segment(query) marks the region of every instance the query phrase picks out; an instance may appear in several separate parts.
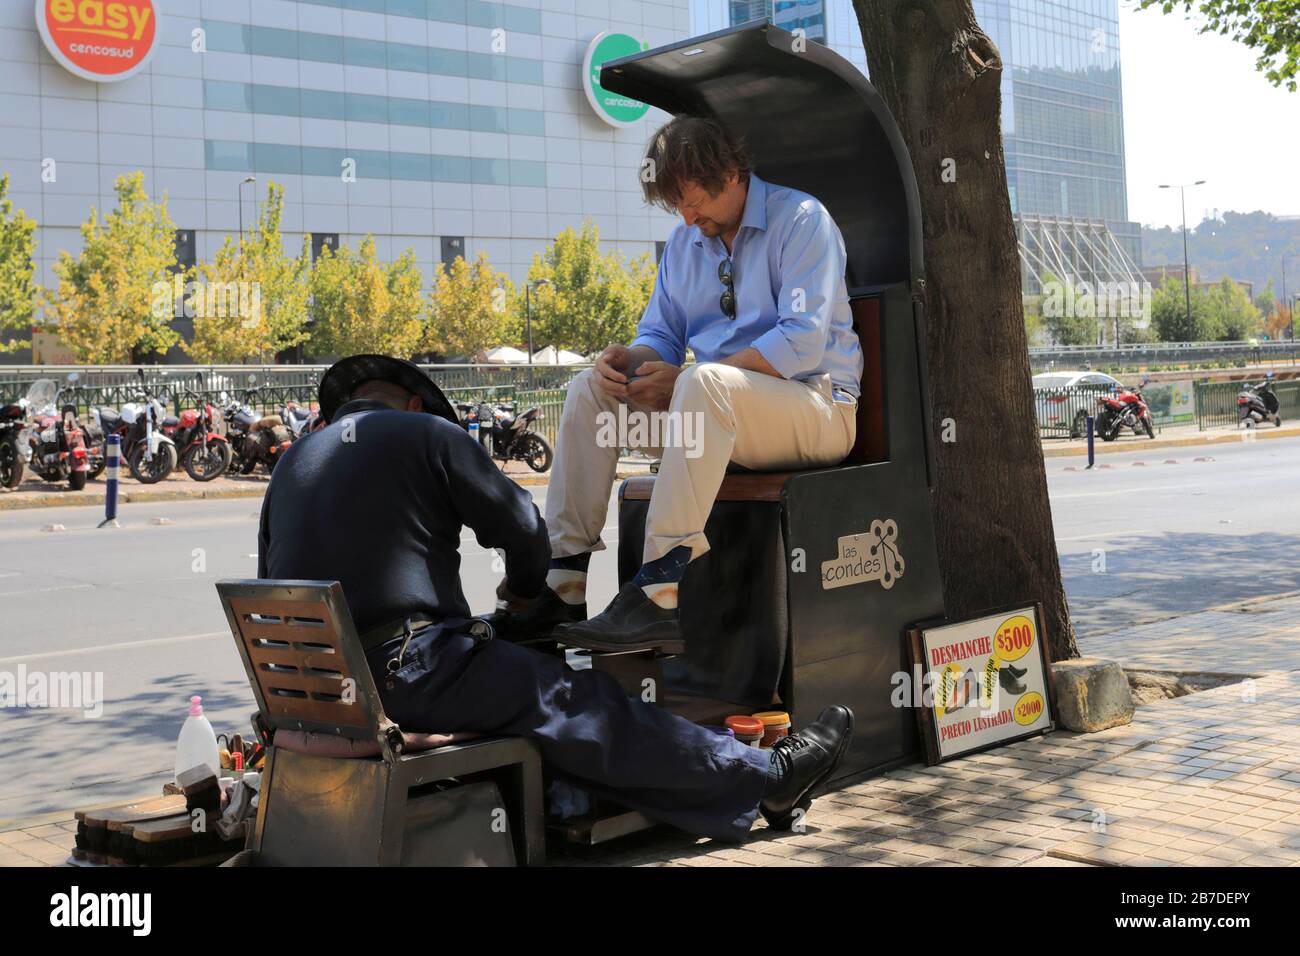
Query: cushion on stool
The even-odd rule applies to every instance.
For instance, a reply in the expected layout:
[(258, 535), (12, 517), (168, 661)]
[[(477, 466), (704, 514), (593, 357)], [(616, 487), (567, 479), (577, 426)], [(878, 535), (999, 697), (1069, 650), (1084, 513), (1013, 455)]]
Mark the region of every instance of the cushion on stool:
[[(333, 734), (281, 729), (274, 734), (273, 745), (297, 753), (320, 756), (344, 758), (366, 758), (379, 756), (381, 752), (378, 742), (373, 740), (356, 740)], [(411, 753), (433, 749), (476, 738), (478, 734), (466, 733), (443, 734), (411, 733), (403, 732), (403, 753)]]

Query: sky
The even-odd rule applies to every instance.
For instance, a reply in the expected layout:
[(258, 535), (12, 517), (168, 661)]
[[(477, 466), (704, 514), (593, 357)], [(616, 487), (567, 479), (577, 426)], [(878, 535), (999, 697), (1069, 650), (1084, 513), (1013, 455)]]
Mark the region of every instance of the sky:
[(1160, 183), (1190, 183), (1204, 178), (1207, 184), (1186, 190), (1188, 225), (1193, 226), (1212, 210), (1245, 212), (1261, 210), (1278, 215), (1300, 215), (1300, 94), (1273, 87), (1254, 67), (1254, 51), (1226, 37), (1199, 33), (1180, 11), (1165, 16), (1156, 8), (1138, 12), (1134, 0), (1121, 0), (1119, 17), (1129, 215), (1130, 220), (1154, 226), (1181, 226), (1178, 189), (1158, 189)]

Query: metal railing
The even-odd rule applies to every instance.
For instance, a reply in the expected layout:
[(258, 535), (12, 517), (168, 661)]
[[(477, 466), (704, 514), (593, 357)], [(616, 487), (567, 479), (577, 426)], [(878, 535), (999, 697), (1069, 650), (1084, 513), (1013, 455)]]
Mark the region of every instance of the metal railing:
[[(1199, 429), (1236, 425), (1240, 421), (1236, 397), (1249, 385), (1258, 384), (1258, 381), (1240, 382), (1197, 382), (1195, 389), (1196, 417)], [(1280, 403), (1279, 415), (1284, 422), (1300, 418), (1300, 381), (1274, 382), (1273, 389)]]
[(1098, 396), (1108, 392), (1109, 388), (1103, 385), (1089, 385), (1085, 386), (1034, 388), (1035, 413), (1041, 436), (1080, 438), (1086, 435), (1085, 416), (1094, 415)]
[(1202, 363), (1229, 363), (1240, 365), (1287, 362), (1295, 365), (1300, 354), (1300, 343), (1289, 341), (1252, 342), (1248, 341), (1227, 341), (1221, 342), (1152, 343), (1093, 346), (1054, 346), (1029, 348), (1030, 366), (1036, 370), (1051, 368), (1071, 369), (1119, 367), (1145, 367), (1163, 365), (1181, 366)]

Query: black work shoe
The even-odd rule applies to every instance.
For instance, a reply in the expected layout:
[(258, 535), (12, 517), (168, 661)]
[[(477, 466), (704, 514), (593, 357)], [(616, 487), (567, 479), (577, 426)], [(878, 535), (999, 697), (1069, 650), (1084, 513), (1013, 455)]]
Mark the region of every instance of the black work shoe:
[(647, 597), (641, 587), (630, 582), (623, 586), (605, 611), (590, 620), (557, 627), (554, 636), (556, 641), (567, 646), (611, 653), (656, 650), (671, 654), (684, 652), (684, 645), (677, 610), (661, 608)]
[(791, 829), (798, 811), (806, 811), (812, 801), (815, 789), (828, 779), (848, 749), (852, 736), (854, 716), (851, 710), (845, 706), (836, 705), (824, 708), (817, 720), (800, 732), (779, 739), (772, 749), (781, 751), (788, 762), (786, 773), (779, 782), (765, 791), (759, 808), (771, 828), (781, 830)]
[(584, 621), (587, 616), (586, 604), (567, 604), (550, 587), (546, 587), (536, 601), (524, 610), (517, 612), (498, 609), (486, 618), (498, 638), (515, 643), (551, 637), (552, 632), (558, 625)]

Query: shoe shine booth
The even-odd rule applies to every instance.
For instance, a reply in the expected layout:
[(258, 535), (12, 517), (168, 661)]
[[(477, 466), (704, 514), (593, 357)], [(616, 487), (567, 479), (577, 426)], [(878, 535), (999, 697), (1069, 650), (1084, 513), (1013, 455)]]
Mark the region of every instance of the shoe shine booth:
[[(609, 672), (639, 696), (653, 679), (656, 702), (702, 724), (776, 707), (790, 711), (794, 728), (809, 724), (827, 704), (848, 704), (856, 715), (854, 739), (836, 778), (885, 769), (921, 754), (913, 709), (894, 706), (894, 675), (910, 671), (904, 629), (943, 614), (930, 504), (930, 452), (919, 290), (923, 273), (917, 192), (909, 159), (896, 126), (864, 75), (837, 54), (813, 42), (798, 50), (794, 35), (758, 22), (605, 63), (600, 85), (668, 111), (711, 115), (745, 139), (760, 177), (816, 195), (831, 211), (847, 244), (847, 288), (865, 360), (855, 446), (845, 463), (798, 473), (728, 473), (706, 527), (712, 550), (690, 565), (680, 590), (685, 654), (592, 654), (592, 666)], [(250, 858), (261, 864), (406, 864), (543, 861), (542, 770), (536, 743), (518, 738), (463, 740), (405, 733), (386, 717), (337, 582), (229, 581), (217, 585), (260, 710), (254, 721), (272, 738)], [(639, 566), (653, 475), (625, 480), (619, 492), (619, 575), (625, 582)], [(595, 844), (652, 825), (643, 815), (596, 800), (591, 813), (559, 825), (564, 839)], [(481, 826), (488, 809), (509, 808), (509, 831)], [(340, 698), (340, 679), (357, 687), (355, 701)]]
[[(670, 708), (711, 723), (728, 714), (784, 708), (798, 729), (831, 704), (847, 704), (855, 714), (854, 740), (836, 776), (878, 771), (920, 755), (920, 743), (914, 711), (892, 705), (894, 675), (910, 669), (903, 631), (919, 620), (943, 616), (943, 606), (930, 503), (931, 455), (921, 303), (922, 240), (916, 183), (901, 135), (879, 95), (856, 68), (828, 48), (758, 22), (604, 64), (601, 86), (671, 112), (710, 115), (745, 140), (757, 174), (768, 182), (807, 191), (828, 208), (842, 232), (847, 252), (846, 286), (865, 361), (855, 447), (842, 465), (813, 471), (727, 474), (705, 529), (712, 549), (689, 566), (679, 597), (687, 653), (662, 662)], [(652, 476), (627, 479), (620, 490), (619, 571), (624, 582), (639, 568)]]

